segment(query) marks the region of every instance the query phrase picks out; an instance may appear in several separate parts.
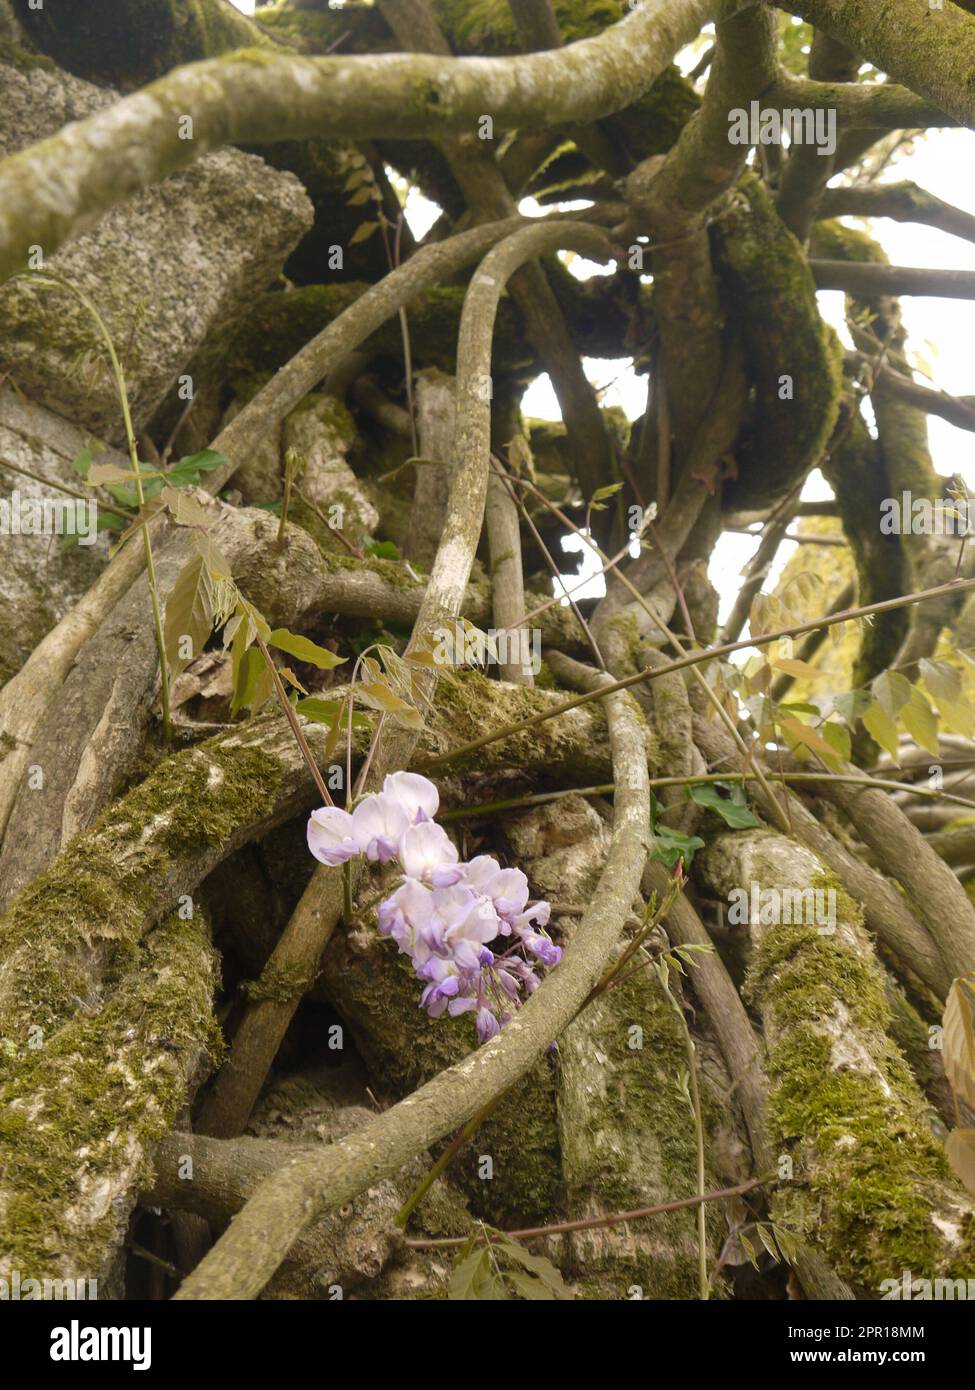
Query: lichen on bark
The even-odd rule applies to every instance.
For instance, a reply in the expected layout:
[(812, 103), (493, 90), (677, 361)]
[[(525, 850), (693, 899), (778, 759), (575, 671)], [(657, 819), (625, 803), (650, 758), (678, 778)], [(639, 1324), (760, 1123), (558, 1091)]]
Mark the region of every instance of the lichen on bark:
[(819, 890), (833, 895), (834, 919), (825, 926), (808, 920), (750, 924), (755, 951), (745, 988), (762, 1018), (766, 1040), (770, 1135), (779, 1152), (780, 1183), (773, 1201), (773, 1216), (822, 1251), (832, 1268), (866, 1297), (880, 1297), (883, 1281), (906, 1269), (924, 1272), (925, 1277), (965, 1277), (975, 1257), (975, 1207), (952, 1178), (942, 1148), (930, 1129), (930, 1113), (905, 1059), (889, 1035), (891, 1019), (883, 978), (863, 930), (861, 910), (811, 853), (769, 832), (755, 831), (723, 836), (704, 852), (707, 878), (723, 893), (756, 881), (762, 888)]
[(119, 965), (109, 992), (96, 1001), (83, 1001), (75, 1015), (58, 1022), (44, 1008), (24, 1012), (24, 1030), (3, 1033), (4, 1077), (0, 1085), (0, 1133), (6, 1161), (0, 1183), (0, 1275), (8, 1280), (15, 1269), (25, 1278), (106, 1279), (140, 1185), (149, 1171), (148, 1153), (153, 1143), (168, 1132), (187, 1100), (191, 1084), (220, 1060), (223, 1043), (211, 1007), (218, 974), (204, 917), (196, 912), (190, 917), (169, 916)]

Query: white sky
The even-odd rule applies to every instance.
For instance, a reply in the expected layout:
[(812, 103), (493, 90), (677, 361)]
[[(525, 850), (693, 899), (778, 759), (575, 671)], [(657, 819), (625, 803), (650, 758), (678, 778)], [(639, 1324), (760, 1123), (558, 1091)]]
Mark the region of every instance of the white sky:
[[(975, 338), (975, 301), (915, 297), (902, 299), (903, 316), (909, 331), (908, 350), (914, 362), (922, 362), (937, 387), (957, 395), (975, 395), (972, 345)], [(909, 179), (948, 202), (975, 215), (975, 133), (967, 130), (933, 130), (916, 143), (914, 154), (899, 157), (883, 177), (884, 183)], [(873, 219), (868, 227), (895, 265), (975, 270), (975, 244), (924, 225)], [(596, 386), (609, 388), (600, 396), (603, 404), (619, 404), (633, 420), (644, 411), (647, 378), (638, 378), (623, 361), (585, 360), (586, 373)], [(929, 417), (929, 436), (934, 466), (943, 474), (958, 472), (975, 492), (975, 465), (971, 434), (935, 417)], [(756, 545), (746, 536), (723, 536), (711, 563), (711, 576), (721, 596), (723, 619), (735, 598), (741, 571)], [(547, 375), (533, 383), (522, 400), (526, 415), (557, 420), (561, 415)], [(406, 216), (415, 235), (422, 236), (438, 211), (415, 191), (406, 203)], [(842, 321), (843, 296), (840, 292), (820, 292), (819, 299), (824, 315), (850, 344)], [(831, 496), (819, 472), (811, 476), (803, 495), (806, 499)], [(797, 547), (787, 542), (781, 546), (771, 582)], [(576, 259), (571, 269), (582, 278), (604, 270)], [(231, 0), (244, 13), (254, 12), (254, 0)], [(521, 210), (528, 214), (541, 212), (533, 200), (524, 200)], [(604, 583), (599, 577), (586, 592), (603, 593)], [(579, 549), (579, 542), (573, 537), (566, 549)]]

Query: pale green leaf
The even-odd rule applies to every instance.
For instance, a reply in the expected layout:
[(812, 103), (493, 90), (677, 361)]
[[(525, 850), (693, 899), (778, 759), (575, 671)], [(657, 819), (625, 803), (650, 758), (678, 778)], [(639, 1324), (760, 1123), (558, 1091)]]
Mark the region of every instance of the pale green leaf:
[(846, 726), (833, 721), (828, 721), (821, 726), (820, 733), (824, 739), (844, 761), (849, 761), (851, 754), (851, 735)]
[(857, 689), (847, 692), (843, 692), (835, 696), (833, 702), (834, 708), (851, 729), (855, 729), (857, 723), (872, 703), (871, 695), (867, 690)]
[(101, 485), (127, 482), (136, 479), (137, 475), (135, 471), (125, 469), (111, 463), (101, 464), (91, 464), (87, 474), (87, 481), (92, 485)]
[(766, 1250), (777, 1264), (780, 1260), (780, 1253), (771, 1234), (764, 1224), (759, 1223), (754, 1228)]
[[(197, 550), (204, 560), (210, 577), (215, 581), (231, 581), (233, 577), (230, 562), (208, 534), (204, 532), (196, 532), (193, 538)], [(249, 610), (256, 613), (250, 605), (246, 605)]]
[(893, 720), (878, 703), (874, 703), (862, 714), (862, 720), (866, 729), (876, 741), (891, 757), (895, 762), (899, 763), (899, 744), (896, 726)]
[(448, 1285), (447, 1298), (452, 1301), (469, 1301), (478, 1299), (478, 1288), (482, 1281), (484, 1272), (489, 1260), (489, 1253), (486, 1246), (480, 1245), (462, 1259), (452, 1272)]
[(380, 226), (379, 221), (366, 221), (359, 224), (349, 240), (349, 246), (354, 245), (369, 238)]
[(251, 647), (244, 653), (238, 668), (231, 705), (231, 715), (235, 714), (243, 708), (256, 712), (270, 696), (273, 690), (273, 682), (265, 660), (258, 647)]
[(949, 992), (944, 1011), (942, 1041), (944, 1071), (955, 1094), (971, 1107), (975, 1109), (975, 976), (962, 976), (955, 980)]
[(615, 495), (623, 486), (622, 482), (618, 482), (598, 488), (592, 495), (590, 502), (595, 503), (601, 502)]
[(892, 720), (896, 719), (899, 712), (910, 700), (912, 689), (911, 683), (900, 672), (884, 671), (871, 683), (871, 690), (884, 713)]
[(772, 1229), (774, 1236), (784, 1258), (791, 1265), (795, 1263), (795, 1259), (798, 1252), (798, 1244), (794, 1235), (786, 1228), (773, 1224)]
[(388, 714), (406, 727), (418, 729), (423, 728), (423, 721), (417, 709), (394, 693), (390, 687), (381, 681), (362, 682), (358, 689), (359, 697), (365, 704)]
[(946, 662), (929, 660), (922, 657), (919, 663), (919, 672), (929, 693), (939, 703), (943, 700), (954, 702), (964, 699), (960, 673)]
[(211, 518), (201, 503), (189, 493), (168, 485), (163, 487), (159, 495), (160, 502), (166, 506), (175, 522), (179, 525), (207, 528), (211, 523)]
[(936, 756), (938, 755), (938, 718), (928, 701), (916, 685), (912, 690), (910, 701), (900, 710), (900, 719), (909, 734), (920, 746)]
[(739, 1233), (739, 1241), (748, 1259), (755, 1269), (758, 1269), (758, 1265), (755, 1247), (749, 1239), (743, 1233)]
[(344, 663), (348, 659), (339, 657), (305, 637), (294, 634), (285, 628), (276, 628), (270, 632), (265, 640), (271, 645), (307, 663), (324, 670), (332, 669)]
[(566, 1299), (570, 1297), (561, 1273), (548, 1259), (543, 1256), (533, 1254), (510, 1238), (505, 1238), (501, 1247), (505, 1256), (518, 1262), (545, 1284), (555, 1298)]
[[(201, 652), (213, 629), (213, 616), (210, 579), (202, 557), (194, 556), (184, 567), (177, 578), (166, 604), (164, 624), (164, 644), (172, 678)], [(178, 652), (187, 637), (192, 653), (182, 658)]]
[(946, 1153), (952, 1168), (970, 1194), (975, 1195), (975, 1128), (954, 1128), (946, 1140)]
[(795, 718), (789, 717), (780, 722), (783, 732), (790, 746), (802, 745), (814, 752), (829, 763), (835, 762), (836, 752), (811, 725), (807, 725)]
[(524, 1298), (531, 1301), (554, 1301), (557, 1297), (543, 1282), (521, 1271), (508, 1271), (505, 1276), (508, 1283)]
[(278, 675), (294, 689), (307, 696), (308, 692), (306, 688), (300, 681), (292, 670), (287, 667), (282, 667), (278, 669)]
[(975, 711), (969, 703), (963, 700), (951, 701), (943, 697), (937, 697), (939, 712), (943, 726), (947, 731), (956, 733), (968, 738), (975, 737)]

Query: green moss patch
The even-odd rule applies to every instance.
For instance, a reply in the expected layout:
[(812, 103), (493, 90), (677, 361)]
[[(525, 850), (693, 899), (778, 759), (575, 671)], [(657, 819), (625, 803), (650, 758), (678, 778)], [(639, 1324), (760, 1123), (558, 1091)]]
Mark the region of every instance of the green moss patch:
[[(880, 969), (856, 943), (860, 940), (859, 912), (847, 897), (838, 895), (837, 933), (825, 936), (810, 926), (773, 926), (766, 931), (749, 972), (747, 991), (762, 1011), (769, 1043), (767, 1069), (771, 1084), (769, 1118), (771, 1141), (795, 1162), (794, 1180), (780, 1186), (775, 1203), (775, 1216), (821, 1247), (834, 1271), (867, 1296), (878, 1297), (882, 1281), (910, 1268), (921, 1277), (963, 1276), (971, 1272), (975, 1258), (975, 1225), (960, 1188), (955, 1199), (944, 1153), (929, 1129), (927, 1107), (907, 1064), (890, 1037), (891, 1018)], [(957, 1243), (945, 1237), (945, 1222), (958, 1226)]]
[(149, 1176), (148, 1147), (169, 1130), (186, 1099), (186, 1081), (204, 1053), (212, 1066), (220, 1058), (222, 1042), (211, 1008), (216, 973), (206, 925), (199, 913), (190, 920), (170, 916), (133, 953), (130, 968), (105, 1006), (82, 1014), (57, 1031), (22, 1042), (8, 1039), (6, 1074), (0, 1088), (0, 1188), (0, 1260), (26, 1277), (95, 1277), (104, 1273), (129, 1215), (113, 1198), (132, 1191)]

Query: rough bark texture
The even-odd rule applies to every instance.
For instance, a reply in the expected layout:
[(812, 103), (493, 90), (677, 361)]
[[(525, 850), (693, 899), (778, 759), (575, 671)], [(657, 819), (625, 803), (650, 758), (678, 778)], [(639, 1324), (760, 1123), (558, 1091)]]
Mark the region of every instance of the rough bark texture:
[[(84, 504), (80, 518), (86, 541), (67, 552), (58, 536), (7, 534), (4, 538), (4, 562), (0, 579), (0, 678), (5, 682), (15, 673), (54, 624), (84, 595), (106, 562), (107, 542), (92, 535), (89, 508)], [(85, 434), (65, 419), (19, 396), (7, 385), (0, 395), (0, 457), (5, 467), (0, 468), (0, 494), (5, 500), (35, 498), (73, 507), (75, 501), (52, 483), (77, 491), (78, 476), (70, 465), (84, 447)], [(124, 467), (125, 458), (114, 452), (103, 460)]]
[[(87, 827), (133, 775), (143, 759), (153, 697), (158, 686), (158, 661), (154, 636), (146, 621), (150, 602), (145, 580), (135, 584), (76, 662), (47, 721), (35, 736), (30, 757), (42, 778), (24, 780), (7, 828), (0, 857), (0, 901), (5, 903), (51, 861), (64, 845)], [(213, 518), (211, 536), (232, 564), (242, 589), (275, 626), (289, 627), (313, 608), (320, 596), (321, 559), (307, 534), (295, 529), (285, 552), (276, 545), (277, 521), (264, 513), (226, 507), (200, 494)], [(183, 531), (174, 537), (155, 569), (162, 593), (167, 598), (185, 565), (196, 555), (192, 533)]]
[(866, 1297), (878, 1297), (892, 1267), (933, 1269), (945, 1277), (963, 1277), (973, 1261), (973, 1201), (951, 1178), (941, 1146), (932, 1134), (930, 1114), (904, 1058), (889, 1037), (890, 1016), (881, 974), (862, 930), (860, 909), (831, 879), (820, 860), (780, 836), (757, 832), (719, 838), (704, 854), (709, 880), (722, 895), (757, 882), (763, 890), (834, 892), (836, 918), (825, 927), (810, 919), (748, 923), (753, 951), (747, 992), (762, 1016), (767, 1046), (771, 1140), (792, 1165), (776, 1201), (778, 1214), (806, 1240), (814, 1236), (834, 1268)]
[[(328, 1079), (297, 1076), (285, 1079), (269, 1089), (253, 1119), (248, 1136), (228, 1141), (175, 1132), (154, 1148), (152, 1186), (142, 1197), (146, 1204), (195, 1213), (221, 1230), (244, 1205), (259, 1183), (291, 1160), (362, 1127), (372, 1116), (362, 1104), (343, 1103), (330, 1095)], [(406, 1260), (393, 1218), (425, 1171), (428, 1157), (422, 1154), (397, 1173), (314, 1226), (299, 1239), (261, 1297), (276, 1299), (318, 1299), (391, 1297), (388, 1289)], [(456, 1195), (439, 1183), (429, 1193), (422, 1212), (422, 1230), (432, 1237), (466, 1235), (473, 1223)], [(445, 1264), (438, 1281), (434, 1273), (435, 1287), (445, 1281)]]
[[(637, 96), (670, 61), (681, 41), (692, 37), (710, 6), (702, 0), (681, 0), (677, 7), (654, 0), (637, 8), (624, 23), (556, 55), (543, 52), (511, 62), (487, 59), (471, 68), (424, 55), (361, 57), (352, 71), (344, 59), (310, 59), (252, 49), (173, 72), (145, 89), (10, 160), (0, 179), (0, 195), (7, 210), (0, 232), (0, 273), (6, 278), (26, 267), (30, 246), (39, 243), (49, 255), (90, 221), (140, 189), (193, 162), (205, 151), (231, 141), (265, 141), (320, 136), (367, 137), (383, 133), (393, 122), (400, 136), (428, 134), (432, 123), (442, 133), (471, 131), (486, 110), (505, 128), (530, 127), (565, 118), (583, 120), (616, 111)], [(37, 192), (69, 162), (74, 176), (56, 206)], [(193, 114), (194, 139), (180, 137), (178, 115)], [(103, 154), (124, 127), (128, 139), (116, 143), (112, 160)]]
[[(565, 1208), (581, 1220), (694, 1193), (694, 1117), (679, 1090), (678, 1077), (686, 1062), (683, 1029), (654, 975), (646, 970), (598, 998), (571, 1023), (559, 1041), (557, 1107)], [(587, 1298), (625, 1299), (638, 1287), (644, 1298), (697, 1298), (697, 1222), (693, 1212), (680, 1212), (650, 1223), (633, 1223), (621, 1237), (612, 1228), (577, 1233), (568, 1238), (567, 1264)], [(538, 892), (559, 901), (585, 902), (592, 893), (608, 847), (608, 830), (595, 810), (579, 797), (513, 817), (506, 835)], [(709, 1246), (712, 1259), (724, 1235), (720, 1211), (710, 1212)], [(569, 917), (557, 921), (570, 950), (576, 926)], [(709, 1108), (709, 1142), (716, 1138), (718, 1110)], [(727, 1092), (727, 1076), (717, 1089)], [(709, 1172), (707, 1186), (718, 1185)]]
[[(33, 1278), (97, 1279), (106, 1281), (124, 1235), (139, 1186), (147, 1179), (151, 1146), (169, 1131), (186, 1102), (189, 1086), (219, 1060), (223, 1044), (210, 1007), (217, 978), (205, 921), (199, 913), (186, 918), (171, 914), (143, 939), (117, 941), (116, 983), (106, 991), (80, 971), (71, 972), (70, 987), (79, 990), (76, 1007), (67, 1015), (35, 976), (37, 992), (19, 991), (15, 1018), (5, 1008), (3, 1030), (6, 1075), (0, 1085), (5, 1163), (0, 1188), (0, 1276), (8, 1281), (18, 1269)], [(63, 980), (46, 982), (49, 991), (64, 985)]]
[[(136, 426), (144, 426), (172, 392), (190, 357), (211, 334), (231, 334), (253, 295), (272, 281), (310, 223), (311, 207), (296, 178), (272, 170), (259, 157), (222, 149), (171, 179), (147, 188), (127, 206), (118, 208), (58, 256), (38, 225), (32, 244), (37, 251), (17, 269), (47, 270), (87, 293), (102, 315), (124, 360), (128, 393)], [(122, 424), (114, 383), (103, 362), (97, 327), (71, 294), (22, 282), (0, 292), (0, 357), (20, 388), (99, 436), (120, 443)], [(0, 99), (4, 108), (0, 155), (9, 156), (59, 132), (67, 121), (113, 111), (113, 94), (41, 64), (23, 70), (4, 62), (0, 66)]]

